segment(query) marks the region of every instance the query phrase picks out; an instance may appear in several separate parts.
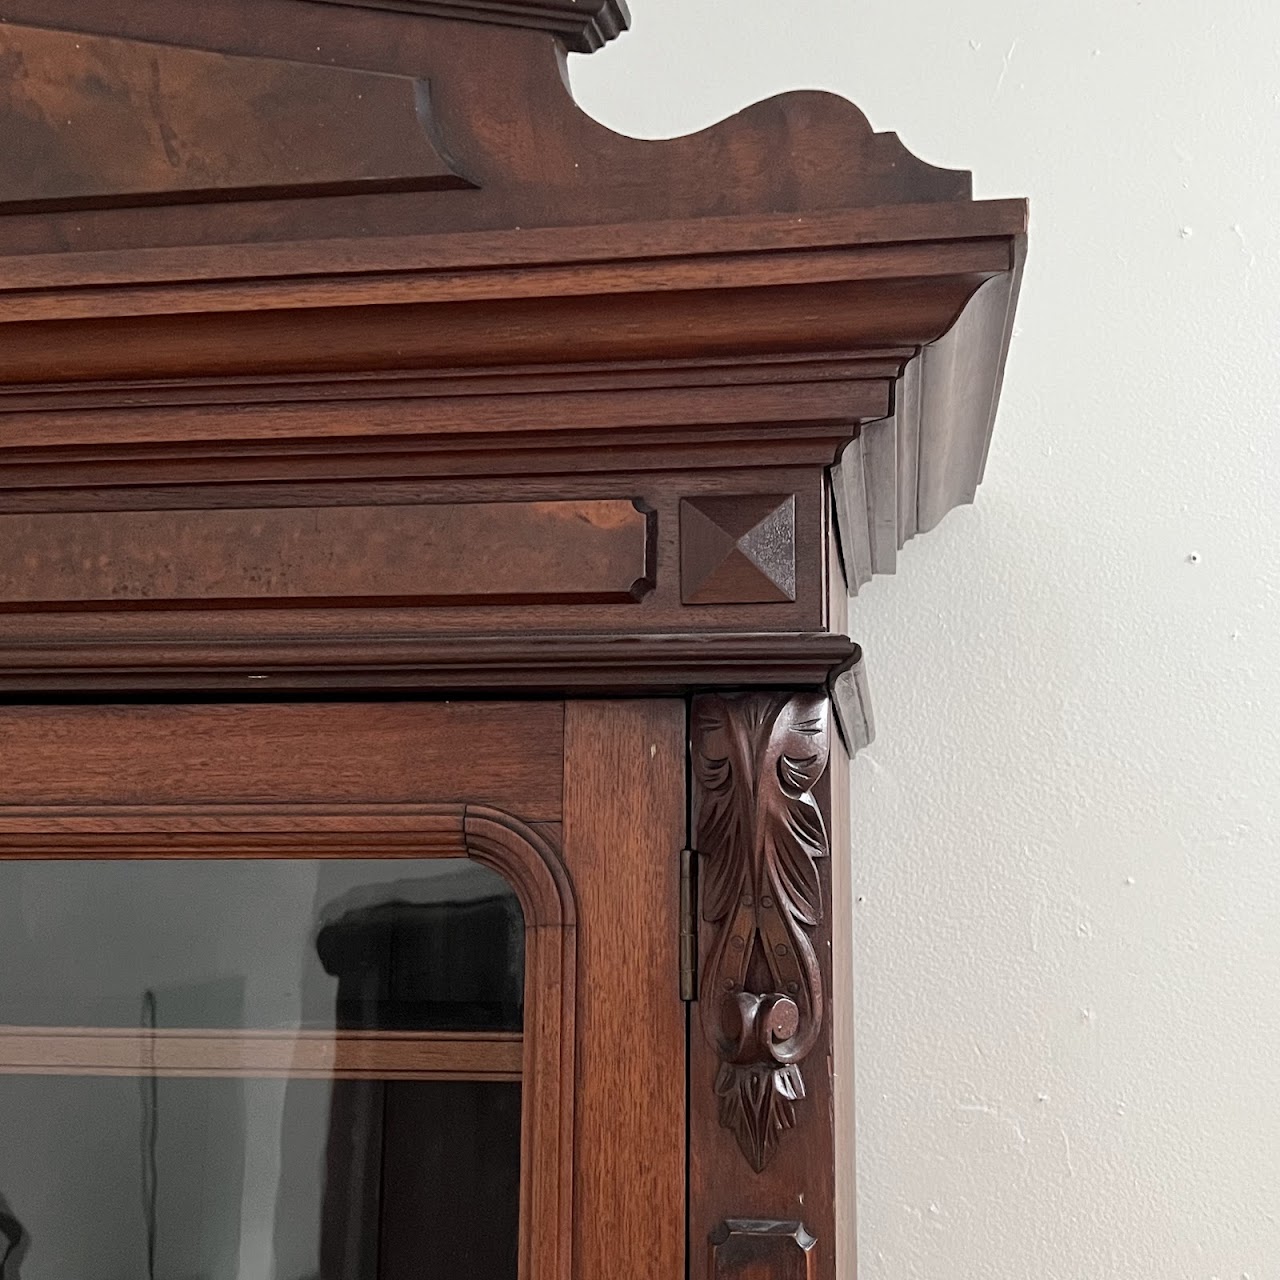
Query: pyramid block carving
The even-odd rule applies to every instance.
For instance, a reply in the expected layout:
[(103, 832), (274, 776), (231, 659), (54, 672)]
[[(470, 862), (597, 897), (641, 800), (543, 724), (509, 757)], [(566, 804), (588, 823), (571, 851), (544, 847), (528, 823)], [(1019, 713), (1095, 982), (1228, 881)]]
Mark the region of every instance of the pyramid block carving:
[(680, 515), (682, 600), (686, 604), (793, 602), (796, 598), (795, 495), (772, 495), (720, 496), (681, 500)]

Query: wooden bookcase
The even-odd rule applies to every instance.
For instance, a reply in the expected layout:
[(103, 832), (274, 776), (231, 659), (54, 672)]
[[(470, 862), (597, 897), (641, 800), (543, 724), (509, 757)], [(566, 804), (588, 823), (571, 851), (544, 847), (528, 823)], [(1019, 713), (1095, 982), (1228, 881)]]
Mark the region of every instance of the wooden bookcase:
[[(28, 1126), (0, 1159), (0, 1280), (64, 1280), (75, 1265), (114, 1278), (248, 1280), (255, 1230), (286, 1280), (280, 1233), (320, 1235), (320, 1280), (391, 1280), (470, 1272), (480, 1280), (850, 1280), (854, 1273), (848, 759), (873, 733), (861, 652), (847, 633), (847, 597), (976, 490), (985, 465), (1025, 252), (1026, 204), (972, 199), (969, 174), (929, 167), (835, 96), (788, 93), (691, 137), (648, 143), (613, 135), (578, 111), (565, 85), (565, 50), (590, 53), (628, 25), (619, 0), (0, 0), (0, 51), (8, 80), (0, 142), (0, 917), (0, 1110)], [(270, 948), (324, 904), (249, 889), (272, 868), (353, 864), (372, 880), (443, 858), (487, 867), (509, 886), (523, 916), (521, 1028), (328, 1022), (97, 1022), (76, 1016), (72, 979), (136, 989), (183, 966), (260, 984)], [(309, 1080), (331, 1100), (304, 1196), (277, 1172), (275, 1219), (244, 1189), (278, 1154), (260, 1119)], [(484, 1189), (499, 1145), (446, 1087), (519, 1086), (519, 1135), (510, 1214)], [(109, 1232), (58, 1219), (58, 1203), (95, 1205), (95, 1149), (142, 1178), (141, 1204), (102, 1189)], [(395, 980), (414, 996), (482, 937), (456, 918)], [(223, 896), (167, 899), (151, 887), (175, 866), (257, 868)], [(99, 946), (115, 874), (137, 876), (137, 922)], [(214, 1089), (239, 1146), (192, 1173)], [(104, 878), (73, 910), (57, 876), (88, 863)], [(146, 1124), (140, 1157), (104, 1131), (137, 1106)], [(258, 922), (232, 946), (207, 933), (223, 909)], [(191, 1135), (155, 1155), (156, 1100)], [(6, 983), (40, 1013), (6, 1017)], [(39, 940), (48, 919), (66, 928), (60, 950)]]

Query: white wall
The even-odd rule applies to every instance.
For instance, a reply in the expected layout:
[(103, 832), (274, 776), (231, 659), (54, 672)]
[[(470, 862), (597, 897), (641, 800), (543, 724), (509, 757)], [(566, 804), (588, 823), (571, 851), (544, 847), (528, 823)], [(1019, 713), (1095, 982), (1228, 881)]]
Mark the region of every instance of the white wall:
[(1031, 258), (991, 461), (979, 501), (906, 550), (898, 578), (877, 581), (855, 602), (854, 633), (868, 651), (881, 738), (855, 767), (862, 1280), (1276, 1280), (1280, 1271), (1280, 360), (1280, 4), (1252, 0), (632, 0), (635, 30), (601, 55), (572, 61), (575, 90), (590, 112), (621, 131), (653, 136), (689, 131), (779, 90), (808, 85), (840, 91), (930, 162), (974, 169), (978, 195), (1032, 197)]

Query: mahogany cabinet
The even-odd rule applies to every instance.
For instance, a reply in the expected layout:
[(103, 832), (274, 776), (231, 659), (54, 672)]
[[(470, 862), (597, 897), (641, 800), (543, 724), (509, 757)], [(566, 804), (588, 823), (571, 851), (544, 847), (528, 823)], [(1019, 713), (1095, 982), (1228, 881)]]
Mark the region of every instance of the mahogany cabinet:
[(0, 0), (0, 1235), (0, 1280), (849, 1280), (855, 1274), (848, 760), (873, 731), (860, 653), (847, 634), (847, 597), (975, 490), (985, 464), (1025, 250), (1025, 204), (972, 200), (968, 174), (928, 167), (839, 98), (790, 93), (689, 138), (647, 143), (612, 135), (576, 110), (566, 86), (565, 51), (591, 52), (628, 24), (620, 0)]

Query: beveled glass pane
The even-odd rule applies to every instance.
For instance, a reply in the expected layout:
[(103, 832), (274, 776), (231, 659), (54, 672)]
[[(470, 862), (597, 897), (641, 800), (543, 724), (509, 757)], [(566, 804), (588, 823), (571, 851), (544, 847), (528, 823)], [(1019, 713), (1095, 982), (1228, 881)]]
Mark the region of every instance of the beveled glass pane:
[(432, 860), (90, 861), (0, 861), (0, 1025), (137, 1027), (145, 1021), (143, 998), (153, 998), (155, 1025), (170, 1028), (520, 1030), (523, 998), (523, 919), (513, 891), (497, 874), (464, 858)]
[(0, 1256), (11, 1250), (3, 1280), (328, 1280), (515, 1280), (518, 1225), (521, 1087), (518, 1083), (337, 1081), (245, 1078), (138, 1078), (0, 1075)]
[(465, 859), (434, 860), (102, 861), (0, 861), (0, 1280), (453, 1280), (516, 1280), (519, 1229), (524, 926), (518, 902), (501, 877)]

